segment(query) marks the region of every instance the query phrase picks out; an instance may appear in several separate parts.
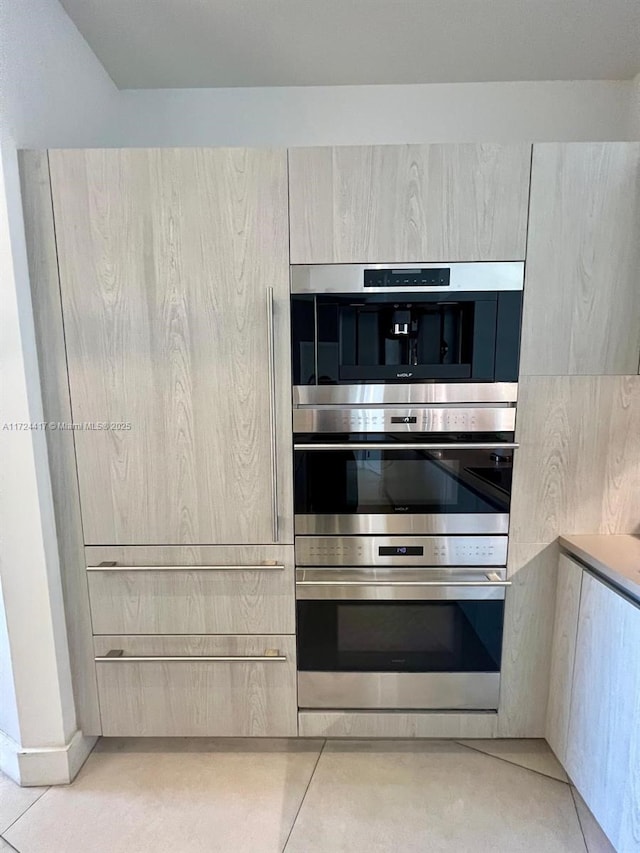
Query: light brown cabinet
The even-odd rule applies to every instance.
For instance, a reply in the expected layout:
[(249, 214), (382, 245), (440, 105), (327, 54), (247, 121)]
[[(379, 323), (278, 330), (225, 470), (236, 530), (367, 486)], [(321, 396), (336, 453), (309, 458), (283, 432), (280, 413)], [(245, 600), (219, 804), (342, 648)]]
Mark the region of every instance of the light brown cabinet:
[[(31, 274), (39, 277), (37, 326), (52, 393), (44, 396), (49, 419), (73, 420), (78, 428), (62, 443), (50, 442), (59, 527), (68, 539), (63, 566), (84, 732), (99, 732), (96, 679), (104, 734), (295, 735), (296, 729), (293, 547), (291, 442), (288, 264), (523, 260), (527, 261), (516, 462), (511, 526), (513, 562), (521, 562), (509, 610), (500, 715), (478, 723), (484, 736), (543, 734), (552, 613), (535, 624), (530, 604), (550, 601), (553, 586), (549, 555), (537, 557), (562, 529), (611, 532), (630, 529), (635, 481), (628, 461), (638, 444), (639, 378), (591, 374), (637, 374), (640, 351), (640, 143), (534, 145), (530, 219), (528, 215), (531, 145), (413, 145), (291, 149), (285, 150), (187, 149), (53, 151), (24, 167), (39, 191), (26, 192)], [(580, 633), (571, 640), (579, 592), (576, 570), (570, 569), (558, 590), (567, 608), (557, 612), (547, 727), (549, 741), (585, 786), (585, 798), (606, 829), (620, 838), (640, 821), (625, 793), (619, 825), (600, 819), (597, 802), (608, 794), (587, 778), (604, 761), (594, 731), (616, 734), (637, 708), (637, 678), (622, 668), (588, 670), (589, 656), (600, 642), (614, 658), (629, 642), (640, 643), (626, 610), (603, 616), (610, 591), (585, 586)], [(89, 565), (112, 558), (132, 570), (86, 572), (77, 552), (84, 540)], [(606, 699), (614, 678), (627, 685), (624, 701), (596, 706), (592, 683)], [(565, 693), (575, 653), (575, 689), (587, 698), (577, 706)], [(113, 649), (123, 649), (122, 658), (93, 662)], [(621, 740), (637, 763), (638, 743)], [(328, 732), (336, 721), (308, 717)], [(616, 747), (617, 760), (637, 779)], [(411, 714), (400, 726), (414, 731)]]
[(289, 149), (289, 172), (291, 259), (292, 264), (524, 260), (525, 254), (531, 147), (526, 145), (418, 145), (358, 146)]
[(293, 546), (250, 546), (246, 547), (205, 547), (196, 550), (171, 547), (157, 548), (87, 548), (87, 572), (93, 630), (95, 634), (295, 634), (295, 590)]
[(580, 533), (625, 533), (636, 529), (640, 482), (634, 460), (640, 459), (640, 377), (634, 376), (557, 376), (522, 378), (519, 386), (516, 440), (520, 445), (515, 455), (510, 525), (511, 543), (549, 543), (565, 532)]
[(497, 725), (497, 737), (539, 738), (544, 737), (549, 677), (549, 662), (553, 632), (553, 606), (557, 573), (557, 544), (520, 544), (510, 541), (508, 559), (508, 575), (512, 585), (506, 590), (499, 703)]
[(267, 543), (292, 541), (288, 272), (287, 177), (285, 150), (213, 149), (52, 150), (50, 164), (72, 409), (75, 422), (81, 424), (75, 437), (84, 537), (87, 544)]
[(640, 143), (607, 143), (534, 144), (531, 179), (531, 192), (524, 301), (521, 365), (521, 375), (557, 375), (638, 374), (640, 347)]
[(297, 735), (296, 666), (295, 637), (269, 635), (265, 636), (153, 637), (102, 636), (95, 638), (96, 666), (103, 732), (103, 736), (254, 736), (289, 737)]
[(564, 554), (560, 554), (558, 564), (558, 573), (556, 593), (554, 626), (549, 685), (549, 697), (546, 722), (546, 739), (560, 761), (566, 763), (572, 687), (583, 571), (583, 567)]
[(640, 850), (640, 663), (637, 656), (640, 645), (640, 608), (586, 571), (582, 583), (566, 756), (566, 769), (585, 801), (616, 849), (624, 853)]

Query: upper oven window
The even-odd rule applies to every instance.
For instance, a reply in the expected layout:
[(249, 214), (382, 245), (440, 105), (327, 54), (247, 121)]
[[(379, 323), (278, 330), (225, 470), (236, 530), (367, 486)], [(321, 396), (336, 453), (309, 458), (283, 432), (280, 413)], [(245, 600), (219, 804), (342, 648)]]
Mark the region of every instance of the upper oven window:
[[(508, 513), (511, 490), (512, 454), (490, 449), (456, 449), (454, 442), (450, 449), (394, 449), (392, 435), (338, 436), (336, 449), (326, 449), (318, 450), (308, 449), (295, 451), (295, 512), (297, 516), (304, 514), (395, 514)], [(385, 449), (362, 449), (362, 444), (371, 441), (380, 443), (381, 439), (390, 442)], [(348, 449), (348, 443), (358, 443), (358, 449)]]

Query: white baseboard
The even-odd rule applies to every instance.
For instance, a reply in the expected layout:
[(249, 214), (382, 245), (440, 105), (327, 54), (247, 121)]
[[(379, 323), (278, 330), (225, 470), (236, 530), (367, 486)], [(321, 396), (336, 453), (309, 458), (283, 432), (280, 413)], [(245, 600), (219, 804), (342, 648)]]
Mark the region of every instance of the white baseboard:
[(0, 731), (0, 770), (22, 787), (68, 784), (73, 780), (91, 752), (98, 738), (94, 736), (85, 736), (78, 729), (72, 737), (69, 743), (60, 747), (25, 748)]

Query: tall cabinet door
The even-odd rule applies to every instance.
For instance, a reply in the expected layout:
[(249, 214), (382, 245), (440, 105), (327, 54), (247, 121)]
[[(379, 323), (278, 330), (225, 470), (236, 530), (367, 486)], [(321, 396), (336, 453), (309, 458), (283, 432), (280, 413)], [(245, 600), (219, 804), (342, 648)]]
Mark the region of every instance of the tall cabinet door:
[(547, 143), (534, 145), (531, 178), (531, 193), (523, 319), (521, 366), (521, 375), (575, 375), (638, 374), (640, 352), (640, 142), (605, 142), (601, 143)]
[(418, 145), (355, 146), (289, 149), (291, 228), (291, 260), (292, 264), (343, 263), (446, 262), (524, 260), (525, 252), (531, 145), (430, 144)]
[(288, 273), (287, 166), (285, 151), (232, 149), (115, 149), (50, 151), (51, 177), (84, 535), (86, 544), (242, 544), (292, 541)]
[(640, 850), (640, 664), (637, 653), (640, 646), (640, 607), (627, 600), (585, 571), (582, 586), (565, 769), (617, 851), (628, 853)]

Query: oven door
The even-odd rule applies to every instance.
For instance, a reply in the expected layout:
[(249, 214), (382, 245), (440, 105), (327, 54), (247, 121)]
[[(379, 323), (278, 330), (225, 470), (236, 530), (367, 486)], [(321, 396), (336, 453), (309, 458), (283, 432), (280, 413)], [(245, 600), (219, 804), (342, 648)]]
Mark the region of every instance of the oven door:
[(298, 573), (297, 588), (298, 646), (298, 692), (300, 708), (494, 710), (498, 708), (505, 586), (509, 584), (499, 572), (430, 573), (427, 580), (419, 580), (425, 572), (362, 572), (355, 570), (307, 570)]
[(417, 434), (373, 433), (297, 435), (295, 441), (295, 535), (329, 535), (506, 534), (508, 530), (514, 444), (495, 434), (480, 436), (441, 434), (428, 440)]

